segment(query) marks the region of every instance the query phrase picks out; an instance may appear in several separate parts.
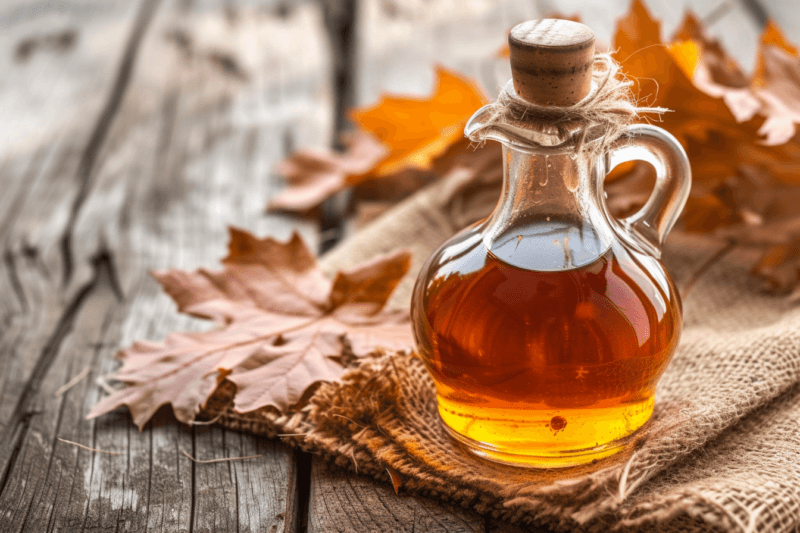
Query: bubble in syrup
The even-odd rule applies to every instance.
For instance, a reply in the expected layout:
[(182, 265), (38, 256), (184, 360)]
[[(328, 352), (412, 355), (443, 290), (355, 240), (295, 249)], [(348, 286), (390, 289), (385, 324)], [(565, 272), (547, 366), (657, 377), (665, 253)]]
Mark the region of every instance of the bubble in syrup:
[(542, 187), (546, 186), (548, 182), (549, 178), (549, 169), (550, 169), (552, 165), (550, 161), (549, 160), (549, 156), (545, 156), (546, 166), (545, 164), (544, 172), (545, 170), (544, 175), (539, 181), (539, 185)]
[(578, 176), (574, 173), (568, 173), (565, 179), (565, 185), (567, 189), (571, 192), (577, 191), (579, 183), (578, 180)]

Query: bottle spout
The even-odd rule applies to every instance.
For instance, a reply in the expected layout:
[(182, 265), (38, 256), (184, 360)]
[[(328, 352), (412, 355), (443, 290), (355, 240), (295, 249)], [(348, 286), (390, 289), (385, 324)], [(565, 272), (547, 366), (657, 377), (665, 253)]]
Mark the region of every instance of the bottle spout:
[(471, 140), (476, 142), (480, 142), (492, 137), (487, 137), (491, 130), (499, 126), (492, 122), (497, 112), (494, 104), (489, 104), (480, 108), (471, 116), (466, 125), (464, 131), (465, 136)]
[[(530, 153), (538, 153), (544, 150), (552, 150), (565, 142), (565, 138), (560, 136), (558, 130), (545, 124), (534, 124), (524, 120), (514, 120), (506, 116), (502, 119), (498, 119), (501, 113), (495, 102), (484, 106), (476, 111), (469, 119), (464, 130), (465, 136), (474, 142), (479, 144), (489, 140), (498, 141), (510, 148)], [(509, 94), (516, 95), (512, 80), (509, 80), (504, 89)], [(576, 123), (574, 130), (580, 129)]]
[(465, 136), (474, 142), (479, 144), (491, 139), (500, 142), (508, 147), (526, 151), (539, 145), (533, 138), (530, 130), (505, 122), (497, 120), (498, 110), (494, 104), (487, 104), (474, 113), (467, 123), (464, 130)]

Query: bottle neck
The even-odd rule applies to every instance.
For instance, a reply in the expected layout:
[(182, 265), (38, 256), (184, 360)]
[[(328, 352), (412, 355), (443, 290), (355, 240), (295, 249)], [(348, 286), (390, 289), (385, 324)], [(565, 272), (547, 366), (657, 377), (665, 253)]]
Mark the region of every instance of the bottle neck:
[(532, 270), (561, 270), (581, 267), (592, 262), (608, 250), (615, 236), (604, 211), (600, 195), (602, 179), (598, 164), (584, 156), (576, 156), (573, 151), (555, 150), (532, 154), (503, 145), (504, 180), (501, 197), (494, 211), (487, 221), (482, 231), (485, 245), (500, 260), (517, 267)]

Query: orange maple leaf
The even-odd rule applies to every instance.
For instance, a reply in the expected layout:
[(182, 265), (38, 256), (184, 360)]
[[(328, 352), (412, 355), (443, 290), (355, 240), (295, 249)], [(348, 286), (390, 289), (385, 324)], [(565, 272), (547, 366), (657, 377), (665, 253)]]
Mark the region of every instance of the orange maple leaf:
[(622, 66), (622, 70), (638, 85), (638, 98), (652, 105), (664, 106), (672, 111), (663, 115), (661, 126), (668, 130), (685, 144), (687, 136), (704, 141), (709, 130), (718, 129), (721, 124), (736, 127), (737, 122), (721, 98), (709, 96), (695, 86), (686, 71), (687, 62), (681, 59), (682, 66), (670, 52), (669, 47), (662, 42), (660, 36), (660, 24), (649, 12), (641, 0), (633, 0), (630, 12), (619, 20), (614, 38), (615, 56)]
[(471, 115), (488, 101), (476, 85), (465, 78), (442, 67), (436, 67), (437, 86), (431, 98), (384, 97), (373, 107), (355, 110), (350, 115), (360, 128), (371, 133), (386, 145), (391, 152), (370, 171), (350, 176), (349, 181), (353, 185), (370, 178), (384, 176), (407, 166), (426, 168), (454, 142), (462, 138), (464, 126)]
[(668, 50), (670, 54), (687, 77), (691, 79), (694, 75), (699, 61), (700, 53), (700, 49), (697, 43), (692, 40), (681, 40), (673, 43), (669, 45)]
[(437, 86), (431, 98), (418, 98), (387, 96), (374, 106), (352, 111), (352, 118), (361, 128), (349, 141), (346, 153), (342, 154), (305, 150), (295, 153), (277, 165), (275, 170), (287, 180), (288, 187), (269, 202), (268, 210), (307, 213), (321, 204), (325, 199), (350, 186), (363, 186), (361, 198), (376, 197), (374, 183), (382, 191), (377, 197), (403, 198), (437, 176), (433, 172), (441, 169), (440, 159), (449, 160), (448, 154), (454, 145), (463, 141), (463, 129), (470, 116), (488, 100), (475, 85), (459, 75), (440, 67), (436, 70)]
[(798, 56), (798, 49), (788, 41), (784, 34), (777, 24), (772, 20), (768, 20), (763, 30), (760, 40), (761, 46), (771, 45), (776, 46), (782, 49), (792, 56)]

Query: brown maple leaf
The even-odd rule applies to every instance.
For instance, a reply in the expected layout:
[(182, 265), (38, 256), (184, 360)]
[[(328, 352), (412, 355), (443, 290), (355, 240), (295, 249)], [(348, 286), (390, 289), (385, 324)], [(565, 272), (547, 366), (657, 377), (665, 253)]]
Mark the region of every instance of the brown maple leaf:
[(768, 117), (758, 132), (765, 136), (765, 143), (769, 145), (784, 144), (795, 136), (796, 126), (800, 121), (800, 60), (797, 49), (788, 42), (774, 22), (769, 21), (762, 35), (756, 71), (752, 83), (753, 91), (763, 103), (763, 114)]
[[(687, 74), (695, 85), (705, 93), (717, 97), (722, 97), (738, 122), (749, 121), (761, 108), (761, 104), (748, 89), (750, 82), (749, 78), (745, 75), (737, 61), (728, 55), (719, 42), (708, 35), (699, 19), (688, 11), (673, 38), (674, 43), (689, 43), (697, 49), (692, 70)], [(679, 50), (671, 48), (671, 52)]]
[(324, 200), (349, 186), (348, 175), (364, 175), (387, 156), (389, 150), (379, 140), (367, 132), (359, 131), (353, 137), (346, 141), (347, 147), (345, 152), (341, 154), (326, 151), (306, 150), (295, 152), (276, 166), (275, 171), (286, 180), (287, 188), (271, 200), (267, 210), (305, 213), (319, 206)]
[[(739, 244), (760, 246), (766, 250), (752, 271), (767, 282), (765, 286), (776, 292), (787, 292), (800, 282), (800, 271), (795, 257), (800, 229), (800, 188), (800, 143), (795, 135), (795, 128), (800, 119), (800, 57), (773, 22), (768, 23), (762, 35), (755, 76), (748, 78), (717, 41), (709, 37), (697, 18), (688, 13), (669, 48), (669, 58), (658, 51), (657, 27), (641, 2), (635, 1), (630, 13), (619, 26), (617, 44), (635, 60), (626, 60), (626, 70), (634, 75), (653, 77), (659, 85), (658, 103), (675, 110), (666, 116), (662, 126), (680, 138), (691, 161), (693, 176), (692, 192), (681, 219), (683, 228), (693, 231), (712, 232)], [(631, 181), (612, 184), (612, 207), (636, 210), (647, 197), (641, 171)], [(670, 59), (679, 65), (680, 75), (671, 75)], [(721, 100), (731, 113), (718, 107)], [(686, 79), (691, 79), (694, 89), (687, 86)]]
[(410, 267), (410, 253), (402, 251), (385, 256), (338, 275), (332, 283), (323, 276), (314, 257), (296, 233), (286, 244), (270, 238), (259, 239), (242, 230), (232, 229), (229, 250), (221, 271), (200, 270), (193, 272), (172, 270), (153, 273), (164, 289), (176, 302), (180, 311), (217, 322), (220, 328), (200, 333), (177, 333), (169, 335), (163, 344), (140, 342), (118, 353), (124, 364), (114, 377), (125, 384), (125, 388), (99, 402), (88, 415), (90, 419), (126, 404), (140, 429), (162, 405), (171, 404), (177, 419), (189, 424), (220, 383), (227, 378), (238, 386), (233, 408), (240, 413), (271, 405), (285, 411), (298, 402), (308, 388), (317, 383), (337, 379), (345, 369), (339, 361), (346, 341), (355, 356), (364, 356), (382, 349), (408, 350), (413, 344), (408, 312), (383, 310), (389, 296)]
[(502, 151), (499, 143), (489, 143), (476, 147), (465, 137), (450, 145), (447, 150), (432, 161), (430, 170), (424, 174), (416, 172), (411, 168), (400, 172), (405, 176), (392, 176), (363, 183), (356, 187), (354, 197), (357, 201), (356, 208), (356, 227), (367, 223), (388, 210), (399, 201), (414, 192), (410, 187), (415, 179), (417, 183), (430, 182), (440, 179), (447, 179), (450, 175), (458, 174), (457, 185), (458, 191), (448, 190), (452, 194), (459, 197), (483, 196), (489, 190), (500, 187), (503, 175)]
[[(798, 56), (798, 48), (788, 41), (784, 34), (774, 20), (768, 20), (762, 32), (760, 39), (760, 47), (773, 46), (783, 50), (793, 57)], [(764, 66), (762, 62), (762, 58), (758, 57), (754, 77), (757, 78), (763, 76), (763, 70)]]

